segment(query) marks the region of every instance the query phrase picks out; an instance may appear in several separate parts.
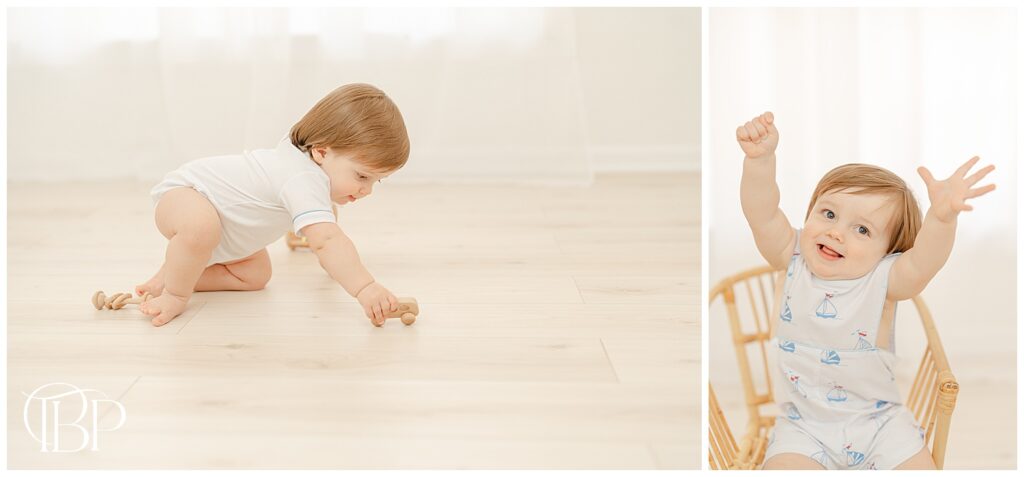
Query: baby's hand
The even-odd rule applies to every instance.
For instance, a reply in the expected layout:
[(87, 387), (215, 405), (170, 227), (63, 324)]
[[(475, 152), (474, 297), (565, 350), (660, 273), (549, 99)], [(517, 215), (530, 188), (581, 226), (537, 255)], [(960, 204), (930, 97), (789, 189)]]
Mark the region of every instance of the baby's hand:
[(972, 206), (965, 203), (966, 199), (974, 198), (988, 193), (995, 189), (995, 184), (989, 184), (982, 187), (970, 188), (994, 169), (994, 165), (987, 166), (976, 172), (969, 177), (964, 177), (980, 158), (976, 156), (968, 161), (946, 180), (937, 181), (926, 167), (919, 167), (918, 172), (927, 185), (928, 193), (931, 204), (930, 209), (939, 221), (948, 222), (954, 221), (960, 212), (973, 210)]
[(773, 123), (774, 119), (772, 112), (765, 112), (765, 113), (738, 127), (736, 131), (736, 137), (738, 142), (745, 154), (749, 158), (758, 158), (770, 155), (774, 153), (779, 139), (778, 131)]
[(356, 297), (360, 304), (362, 305), (367, 316), (377, 326), (383, 325), (385, 320), (385, 314), (390, 311), (396, 311), (398, 308), (398, 300), (391, 292), (376, 282), (374, 282), (360, 290)]

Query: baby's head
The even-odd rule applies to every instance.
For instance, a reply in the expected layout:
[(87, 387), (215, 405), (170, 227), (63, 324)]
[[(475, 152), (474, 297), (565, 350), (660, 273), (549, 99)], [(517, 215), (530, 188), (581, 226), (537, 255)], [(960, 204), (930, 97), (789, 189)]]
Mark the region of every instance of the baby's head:
[(317, 103), (290, 131), (291, 144), (306, 153), (328, 174), (331, 184), (331, 198), (335, 203), (344, 204), (369, 195), (375, 183), (404, 166), (409, 156), (410, 144), (402, 115), (392, 100), (382, 90), (367, 84), (348, 84), (333, 91)]
[(816, 276), (827, 279), (852, 279), (868, 274), (887, 254), (908, 251), (913, 245), (922, 221), (920, 209), (912, 193), (903, 180), (888, 170), (876, 166), (861, 164), (847, 164), (829, 171), (819, 182), (811, 198), (800, 239), (799, 249), (805, 261)]

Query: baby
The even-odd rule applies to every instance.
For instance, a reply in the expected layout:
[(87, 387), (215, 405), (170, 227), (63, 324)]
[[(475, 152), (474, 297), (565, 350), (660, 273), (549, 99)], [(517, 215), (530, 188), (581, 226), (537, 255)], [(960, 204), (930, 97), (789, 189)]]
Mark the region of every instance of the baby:
[(401, 168), (407, 161), (410, 147), (404, 121), (396, 105), (380, 90), (364, 83), (341, 86), (319, 101), (274, 149), (254, 150), (241, 155), (211, 157), (190, 161), (168, 175), (152, 189), (157, 229), (169, 240), (163, 265), (149, 281), (136, 287), (136, 293), (157, 296), (139, 306), (155, 326), (162, 326), (182, 313), (194, 291), (261, 290), (271, 278), (271, 264), (265, 247), (290, 230), (306, 238), (324, 270), (361, 304), (367, 316), (377, 324), (383, 324), (385, 312), (397, 310), (397, 297), (374, 279), (361, 262), (353, 243), (336, 224), (331, 205), (353, 202), (371, 195), (374, 184)]
[(794, 230), (779, 207), (779, 190), (775, 180), (775, 151), (779, 138), (771, 113), (766, 113), (737, 128), (737, 139), (745, 155), (741, 185), (742, 208), (761, 254), (774, 268), (787, 268), (784, 286), (778, 290), (778, 311), (770, 326), (777, 345), (774, 387), (781, 411), (765, 456), (764, 468), (851, 469), (935, 468), (914, 415), (902, 404), (894, 378), (893, 330), (896, 302), (917, 296), (948, 259), (953, 244), (959, 212), (973, 209), (964, 201), (991, 192), (996, 186), (972, 187), (995, 168), (991, 165), (966, 176), (979, 158), (973, 157), (946, 180), (938, 181), (923, 166), (917, 170), (927, 186), (931, 205), (923, 221), (915, 199), (903, 180), (883, 168), (861, 164), (847, 164), (829, 171), (820, 181), (812, 196), (802, 230)]

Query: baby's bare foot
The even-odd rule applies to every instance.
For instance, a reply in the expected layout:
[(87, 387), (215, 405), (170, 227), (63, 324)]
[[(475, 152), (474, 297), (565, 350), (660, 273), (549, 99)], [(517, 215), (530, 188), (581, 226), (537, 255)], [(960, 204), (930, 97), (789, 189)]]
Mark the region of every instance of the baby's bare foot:
[(150, 322), (155, 326), (162, 326), (181, 314), (185, 310), (188, 300), (187, 298), (177, 296), (170, 293), (167, 293), (144, 302), (139, 305), (140, 309), (144, 314), (155, 317)]
[(163, 268), (159, 272), (146, 282), (135, 287), (135, 292), (137, 296), (143, 296), (147, 293), (154, 297), (159, 296), (162, 294), (164, 288), (163, 275)]

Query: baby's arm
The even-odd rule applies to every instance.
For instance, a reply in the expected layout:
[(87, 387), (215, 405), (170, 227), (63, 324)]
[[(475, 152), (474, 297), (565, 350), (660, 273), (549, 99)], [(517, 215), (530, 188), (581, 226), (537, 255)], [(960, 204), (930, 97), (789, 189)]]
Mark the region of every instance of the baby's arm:
[(398, 300), (391, 292), (376, 282), (372, 276), (361, 262), (354, 244), (335, 223), (321, 222), (302, 227), (301, 233), (307, 237), (311, 249), (316, 254), (323, 269), (363, 306), (366, 315), (376, 323), (383, 324), (385, 312), (397, 310)]
[(796, 233), (779, 207), (780, 194), (775, 178), (776, 160), (775, 151), (779, 137), (772, 113), (767, 112), (737, 128), (737, 140), (745, 154), (741, 184), (741, 203), (744, 214), (754, 236), (755, 242), (762, 256), (775, 268), (784, 268), (789, 261), (796, 237)]
[(909, 299), (919, 294), (941, 268), (949, 257), (954, 242), (958, 213), (974, 209), (964, 201), (983, 195), (995, 189), (994, 183), (976, 188), (971, 187), (995, 168), (992, 164), (965, 178), (967, 173), (980, 158), (974, 157), (964, 164), (948, 179), (938, 182), (926, 168), (920, 167), (918, 171), (927, 186), (931, 204), (912, 248), (901, 255), (893, 265), (888, 284), (887, 298), (896, 301)]

